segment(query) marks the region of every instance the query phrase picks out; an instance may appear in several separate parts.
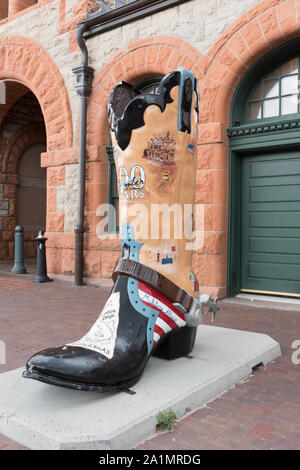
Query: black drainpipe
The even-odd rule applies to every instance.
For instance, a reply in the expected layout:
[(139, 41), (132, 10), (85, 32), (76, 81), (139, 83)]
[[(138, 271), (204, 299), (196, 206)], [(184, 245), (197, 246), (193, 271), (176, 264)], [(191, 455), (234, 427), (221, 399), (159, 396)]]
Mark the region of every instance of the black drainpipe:
[(82, 56), (82, 64), (72, 69), (76, 77), (75, 88), (80, 97), (80, 125), (79, 148), (79, 185), (78, 214), (77, 225), (75, 229), (75, 284), (79, 286), (83, 285), (84, 257), (83, 258), (84, 238), (84, 234), (85, 230), (84, 225), (85, 188), (86, 170), (86, 132), (87, 110), (87, 99), (92, 90), (92, 84), (94, 73), (94, 69), (88, 65), (88, 50), (83, 35), (88, 28), (87, 23), (81, 23), (77, 31), (77, 42), (80, 48)]

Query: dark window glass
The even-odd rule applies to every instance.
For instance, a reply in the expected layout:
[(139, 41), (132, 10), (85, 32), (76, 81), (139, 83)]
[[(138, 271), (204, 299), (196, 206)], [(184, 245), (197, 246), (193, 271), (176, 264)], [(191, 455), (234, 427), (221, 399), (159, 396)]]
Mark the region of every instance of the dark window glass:
[(281, 65), (265, 76), (259, 81), (249, 97), (246, 107), (246, 121), (275, 117), (298, 113), (300, 112), (299, 105), (299, 71), (299, 57), (290, 60)]

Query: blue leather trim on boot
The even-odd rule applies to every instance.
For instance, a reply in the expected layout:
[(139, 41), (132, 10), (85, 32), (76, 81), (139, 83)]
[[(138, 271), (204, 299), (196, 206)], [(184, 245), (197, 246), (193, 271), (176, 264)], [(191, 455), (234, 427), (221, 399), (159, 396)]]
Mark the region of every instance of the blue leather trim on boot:
[(133, 225), (127, 222), (122, 223), (122, 256), (124, 255), (123, 251), (126, 244), (129, 248), (129, 258), (130, 260), (139, 261), (139, 251), (141, 247), (143, 244), (143, 242), (137, 242), (135, 239), (134, 230)]
[[(138, 281), (129, 277), (127, 287), (129, 300), (133, 308), (148, 319), (147, 330), (147, 334), (148, 354), (150, 354), (153, 346), (153, 342), (154, 328), (159, 312), (145, 305), (141, 300), (138, 293)], [(125, 221), (122, 225), (122, 254), (124, 255), (123, 251), (125, 247), (129, 248), (129, 259), (139, 262), (139, 253), (140, 249), (143, 244), (142, 242), (137, 242), (135, 238), (133, 225)]]

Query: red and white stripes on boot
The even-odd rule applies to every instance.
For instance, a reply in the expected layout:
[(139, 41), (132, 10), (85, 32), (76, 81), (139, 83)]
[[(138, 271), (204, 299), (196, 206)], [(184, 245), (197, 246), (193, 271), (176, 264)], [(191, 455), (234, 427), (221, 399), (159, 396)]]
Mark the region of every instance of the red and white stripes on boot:
[(139, 296), (143, 303), (147, 306), (152, 308), (159, 312), (155, 325), (154, 329), (153, 346), (166, 334), (172, 330), (182, 327), (186, 326), (186, 322), (184, 314), (182, 313), (174, 307), (173, 303), (164, 296), (149, 286), (139, 281), (138, 286), (138, 290)]

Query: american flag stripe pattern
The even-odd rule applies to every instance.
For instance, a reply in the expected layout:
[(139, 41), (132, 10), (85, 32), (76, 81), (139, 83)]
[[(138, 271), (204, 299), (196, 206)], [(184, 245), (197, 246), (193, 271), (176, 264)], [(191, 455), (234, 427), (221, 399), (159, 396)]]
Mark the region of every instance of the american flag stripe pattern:
[(174, 329), (185, 326), (186, 322), (184, 314), (177, 310), (172, 303), (164, 296), (144, 283), (140, 282), (138, 284), (138, 290), (139, 296), (143, 303), (149, 307), (150, 307), (158, 312), (158, 314), (154, 329), (153, 346), (167, 333)]

